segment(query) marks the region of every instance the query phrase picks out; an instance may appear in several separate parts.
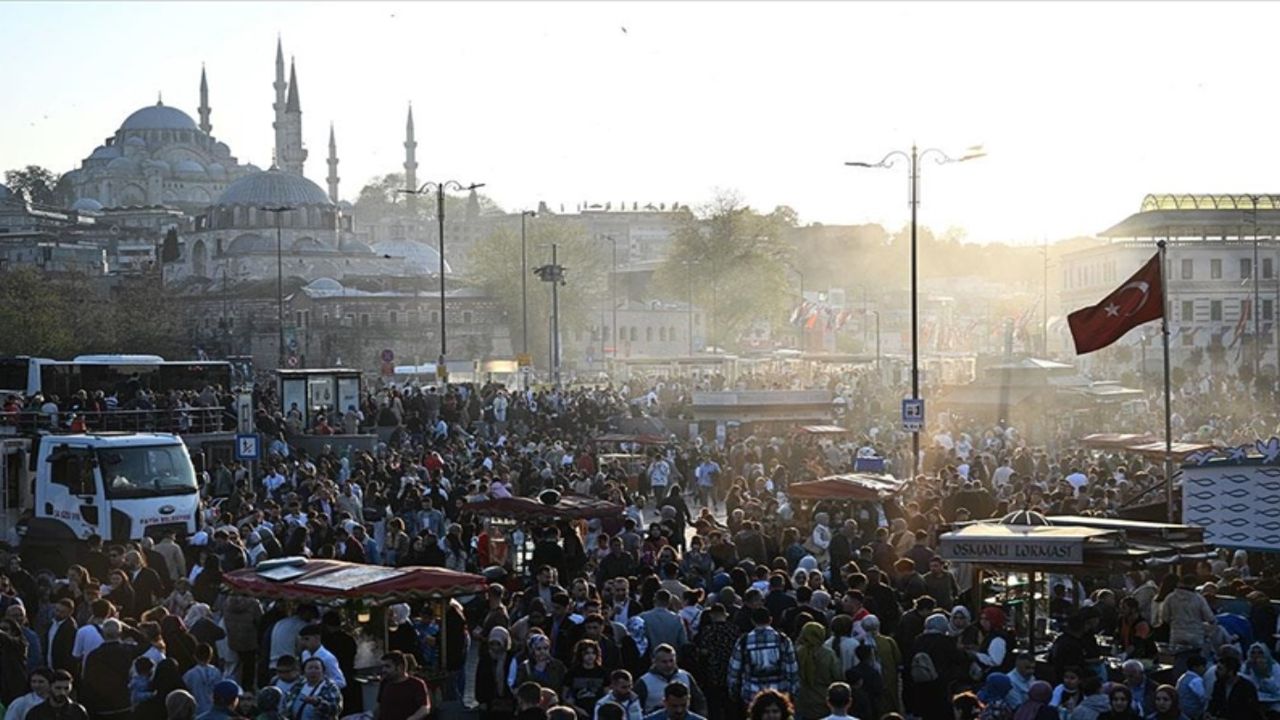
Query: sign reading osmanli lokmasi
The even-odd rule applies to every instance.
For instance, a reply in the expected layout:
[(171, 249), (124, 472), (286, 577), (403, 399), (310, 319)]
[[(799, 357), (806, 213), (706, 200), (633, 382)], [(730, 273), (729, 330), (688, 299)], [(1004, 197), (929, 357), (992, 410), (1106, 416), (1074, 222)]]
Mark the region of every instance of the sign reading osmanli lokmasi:
[(1076, 539), (1053, 540), (1008, 538), (999, 540), (952, 538), (943, 537), (940, 546), (940, 554), (945, 559), (958, 562), (1002, 564), (1036, 564), (1077, 565), (1083, 562), (1083, 541)]

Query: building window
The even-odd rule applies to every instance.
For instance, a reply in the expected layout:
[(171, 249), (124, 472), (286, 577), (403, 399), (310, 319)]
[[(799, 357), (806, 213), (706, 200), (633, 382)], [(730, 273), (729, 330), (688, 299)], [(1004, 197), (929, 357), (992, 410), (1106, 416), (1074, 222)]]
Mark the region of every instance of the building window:
[(1222, 321), (1222, 301), (1218, 300), (1212, 300), (1210, 303), (1210, 321)]
[(360, 322), (362, 327), (369, 327), (370, 321), (370, 316), (366, 313), (362, 313), (360, 316)]
[(670, 341), (674, 342), (678, 340), (677, 331), (674, 326), (669, 328), (668, 333), (668, 337)]
[(1181, 304), (1181, 319), (1184, 321), (1189, 321), (1194, 320), (1194, 301), (1184, 300)]
[(1251, 258), (1240, 258), (1240, 279), (1250, 279), (1252, 276), (1252, 263)]
[(1181, 279), (1186, 280), (1190, 280), (1194, 278), (1193, 267), (1194, 267), (1192, 259), (1183, 259), (1181, 262)]
[(629, 333), (630, 341), (634, 343), (638, 341), (638, 329), (633, 326), (630, 329), (630, 335)]
[(1272, 279), (1274, 270), (1272, 258), (1263, 258), (1261, 265), (1261, 277), (1264, 279)]
[(665, 327), (659, 327), (659, 342), (667, 342), (667, 331)]
[(1274, 310), (1273, 305), (1273, 300), (1265, 299), (1262, 302), (1262, 320), (1272, 320)]
[(1210, 279), (1215, 280), (1222, 279), (1222, 260), (1216, 258), (1210, 260)]
[(618, 333), (619, 333), (618, 337), (620, 341), (625, 341), (627, 338), (627, 330), (626, 326), (618, 326)]
[(471, 324), (473, 319), (472, 311), (465, 311), (462, 313), (462, 317), (464, 324)]
[(439, 311), (430, 311), (430, 323), (433, 325), (438, 324), (440, 319)]
[(646, 342), (653, 342), (654, 335), (652, 326), (646, 327), (645, 334), (646, 338)]
[(395, 311), (389, 311), (389, 320), (390, 324), (394, 325), (398, 324), (398, 313)]

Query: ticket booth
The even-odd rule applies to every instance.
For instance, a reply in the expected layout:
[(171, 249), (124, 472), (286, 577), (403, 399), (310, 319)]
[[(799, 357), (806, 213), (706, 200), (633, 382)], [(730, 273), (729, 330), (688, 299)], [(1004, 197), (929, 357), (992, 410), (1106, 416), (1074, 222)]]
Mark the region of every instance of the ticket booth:
[(333, 413), (342, 414), (352, 407), (359, 408), (362, 388), (360, 371), (349, 368), (327, 369), (282, 369), (277, 371), (282, 411), (287, 415), (295, 406), (302, 412), (303, 427), (310, 430), (319, 414)]

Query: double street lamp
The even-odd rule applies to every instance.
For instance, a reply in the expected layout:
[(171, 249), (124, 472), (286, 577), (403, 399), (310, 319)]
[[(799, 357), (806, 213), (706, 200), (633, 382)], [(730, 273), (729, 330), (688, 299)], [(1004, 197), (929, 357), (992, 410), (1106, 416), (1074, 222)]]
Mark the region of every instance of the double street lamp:
[(416, 189), (400, 189), (399, 193), (415, 195), (425, 195), (434, 191), (437, 196), (437, 216), (439, 235), (440, 332), (440, 353), (437, 365), (437, 377), (444, 377), (444, 365), (447, 352), (447, 342), (445, 264), (445, 194), (447, 190), (472, 191), (484, 187), (484, 183), (473, 183), (466, 185), (454, 180), (439, 182), (427, 182)]
[(277, 239), (277, 289), (278, 323), (278, 367), (283, 369), (286, 365), (286, 358), (284, 324), (283, 282), (282, 259), (282, 214), (294, 210), (289, 206), (262, 206), (260, 210), (274, 214)]
[[(920, 400), (919, 382), (918, 299), (917, 217), (919, 185), (919, 161), (931, 155), (939, 165), (967, 161), (983, 157), (985, 153), (980, 146), (973, 146), (959, 157), (952, 157), (938, 148), (930, 148), (920, 151), (914, 143), (908, 152), (896, 150), (889, 153), (876, 163), (854, 161), (846, 162), (846, 166), (864, 168), (892, 168), (900, 159), (909, 162), (909, 192), (911, 240), (911, 314), (912, 360), (911, 374), (912, 386), (912, 400)], [(917, 475), (919, 470), (920, 443), (919, 430), (912, 430), (912, 476)]]

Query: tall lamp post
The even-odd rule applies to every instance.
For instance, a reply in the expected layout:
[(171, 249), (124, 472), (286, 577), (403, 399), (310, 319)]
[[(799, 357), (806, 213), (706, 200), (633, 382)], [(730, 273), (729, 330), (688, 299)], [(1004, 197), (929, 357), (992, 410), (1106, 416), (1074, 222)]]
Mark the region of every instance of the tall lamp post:
[[(798, 290), (799, 302), (802, 309), (804, 302), (804, 276), (803, 272), (789, 262), (784, 262), (785, 267), (795, 273), (799, 280)], [(797, 349), (803, 353), (804, 348), (804, 327), (803, 318), (800, 318), (801, 322), (797, 323)]]
[(528, 338), (528, 319), (527, 282), (528, 271), (527, 264), (527, 253), (526, 220), (537, 216), (536, 211), (524, 210), (521, 214), (521, 288), (522, 310), (522, 354), (527, 357), (529, 353)]
[(544, 282), (550, 283), (552, 294), (551, 340), (551, 368), (554, 386), (559, 390), (561, 383), (561, 365), (558, 291), (559, 287), (566, 284), (565, 277), (566, 268), (558, 263), (558, 243), (551, 243), (551, 263), (534, 269), (534, 273)]
[[(618, 266), (617, 261), (617, 239), (611, 235), (602, 235), (603, 239), (607, 240), (611, 243), (612, 263), (609, 285), (611, 309), (611, 331), (616, 337), (617, 329), (617, 299), (616, 290)], [(602, 331), (601, 335), (602, 345), (602, 362), (606, 354), (604, 343), (607, 338)], [(617, 342), (615, 338), (613, 345), (612, 357), (617, 358)]]
[[(971, 147), (960, 157), (954, 158), (937, 148), (930, 148), (920, 151), (914, 143), (908, 152), (896, 150), (889, 153), (876, 163), (854, 161), (846, 162), (846, 166), (864, 168), (892, 168), (900, 158), (909, 162), (909, 198), (911, 221), (911, 313), (912, 359), (911, 377), (912, 383), (912, 400), (920, 400), (919, 383), (918, 293), (917, 213), (919, 201), (919, 161), (932, 154), (938, 164), (969, 161), (986, 155), (980, 146)], [(919, 429), (912, 431), (912, 476), (918, 475), (920, 448)]]
[(445, 358), (447, 353), (447, 340), (445, 266), (445, 194), (447, 190), (472, 191), (484, 187), (484, 183), (473, 183), (466, 185), (454, 180), (439, 182), (427, 182), (416, 189), (400, 189), (399, 193), (415, 195), (425, 195), (434, 191), (437, 196), (437, 216), (439, 236), (440, 331), (440, 353), (437, 365), (437, 377), (444, 377)]
[(287, 206), (268, 206), (260, 208), (264, 212), (274, 213), (275, 219), (277, 242), (277, 289), (278, 323), (278, 367), (283, 368), (286, 364), (284, 329), (283, 283), (282, 258), (282, 213), (290, 211), (294, 208)]

